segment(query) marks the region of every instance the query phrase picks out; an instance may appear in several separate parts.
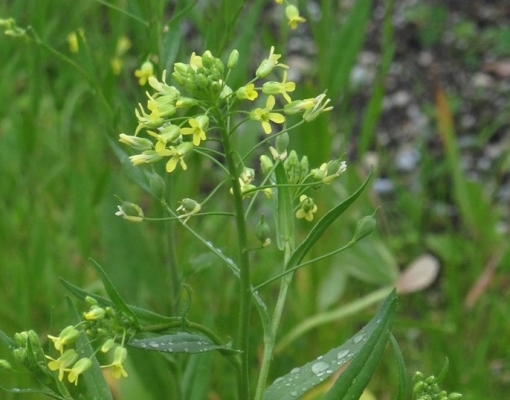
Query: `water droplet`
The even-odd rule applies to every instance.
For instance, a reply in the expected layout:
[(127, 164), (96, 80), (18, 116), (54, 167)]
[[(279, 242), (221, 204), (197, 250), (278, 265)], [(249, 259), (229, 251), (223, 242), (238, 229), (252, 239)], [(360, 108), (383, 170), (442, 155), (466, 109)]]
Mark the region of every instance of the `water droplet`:
[(322, 373), (330, 367), (326, 362), (320, 361), (313, 364), (311, 368), (313, 373), (317, 375)]
[(298, 392), (296, 391), (294, 391), (290, 394), (294, 397), (297, 397), (298, 396)]
[(184, 352), (189, 352), (189, 349), (188, 348), (184, 348)]
[(150, 346), (154, 348), (158, 348), (159, 346), (160, 345), (156, 342), (154, 341), (150, 341), (152, 342), (149, 342), (149, 346)]
[(274, 384), (276, 384), (284, 380), (284, 377), (280, 377), (276, 379), (273, 383)]
[(376, 320), (376, 324), (379, 324), (381, 320), (380, 318)]
[(212, 243), (209, 241), (207, 241), (205, 242), (207, 246), (212, 247), (213, 247)]
[(296, 374), (300, 372), (300, 369), (301, 368), (297, 367), (293, 369), (289, 372), (292, 374)]
[(328, 374), (332, 374), (333, 372), (333, 370), (329, 369), (325, 372)]
[(337, 354), (337, 358), (340, 359), (341, 359), (348, 355), (349, 354), (349, 350), (343, 350), (341, 351)]
[(365, 336), (365, 334), (363, 333), (358, 335), (353, 338), (353, 342), (356, 344), (360, 342)]
[(306, 392), (308, 389), (309, 388), (303, 387), (301, 390), (304, 392)]
[(322, 354), (321, 356), (317, 357), (317, 360), (321, 360), (323, 358)]
[(145, 343), (141, 343), (141, 346), (142, 348), (146, 348), (146, 344)]

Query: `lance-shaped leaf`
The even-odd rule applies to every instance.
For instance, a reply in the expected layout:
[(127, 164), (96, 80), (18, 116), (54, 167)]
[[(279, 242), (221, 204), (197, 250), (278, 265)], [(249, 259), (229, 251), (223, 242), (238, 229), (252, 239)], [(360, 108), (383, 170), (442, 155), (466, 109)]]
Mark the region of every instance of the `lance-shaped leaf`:
[(0, 386), (0, 390), (16, 394), (41, 394), (49, 397), (54, 399), (63, 400), (69, 400), (69, 398), (65, 399), (67, 398), (61, 396), (54, 392), (48, 390), (31, 388), (12, 388), (10, 389)]
[[(167, 317), (139, 307), (130, 305), (126, 305), (135, 315), (138, 321), (145, 324), (158, 325), (162, 325), (176, 323), (182, 323), (182, 317)], [(84, 290), (61, 278), (60, 279), (61, 283), (75, 296), (84, 302), (87, 296), (94, 298), (100, 306), (107, 307), (107, 306), (114, 307), (114, 303), (110, 300), (106, 298)]]
[[(296, 400), (350, 362), (349, 366), (339, 379), (350, 370), (356, 372), (351, 380), (351, 372), (349, 372), (349, 381), (353, 384), (357, 383), (356, 377), (361, 377), (363, 366), (362, 362), (374, 349), (381, 339), (385, 344), (388, 334), (388, 329), (394, 315), (396, 298), (394, 290), (373, 319), (354, 336), (341, 346), (334, 349), (299, 368), (294, 368), (287, 375), (277, 378), (264, 394), (264, 400)], [(327, 397), (328, 399), (341, 400), (345, 397), (335, 397)]]
[(331, 389), (324, 398), (324, 400), (358, 400), (367, 386), (384, 351), (389, 336), (395, 310), (396, 306), (396, 291), (394, 290), (386, 300), (375, 321), (375, 327), (358, 353), (347, 368), (337, 380)]
[(179, 332), (171, 335), (164, 335), (141, 339), (135, 339), (129, 342), (128, 346), (151, 351), (171, 353), (180, 353), (195, 354), (215, 350), (220, 350), (234, 353), (238, 352), (227, 346), (218, 345), (213, 342), (207, 337), (202, 335), (185, 332)]
[(133, 322), (137, 322), (136, 316), (127, 305), (121, 297), (106, 273), (103, 269), (95, 260), (91, 260), (96, 270), (100, 276), (103, 284), (108, 295), (111, 300), (115, 306), (118, 310), (123, 312), (128, 317), (132, 318)]
[(371, 177), (371, 172), (365, 181), (355, 193), (324, 215), (311, 230), (305, 239), (299, 244), (294, 252), (293, 252), (286, 265), (285, 270), (287, 270), (296, 266), (300, 263), (311, 248), (322, 236), (326, 230), (343, 212), (347, 210), (352, 203), (359, 197), (366, 187)]

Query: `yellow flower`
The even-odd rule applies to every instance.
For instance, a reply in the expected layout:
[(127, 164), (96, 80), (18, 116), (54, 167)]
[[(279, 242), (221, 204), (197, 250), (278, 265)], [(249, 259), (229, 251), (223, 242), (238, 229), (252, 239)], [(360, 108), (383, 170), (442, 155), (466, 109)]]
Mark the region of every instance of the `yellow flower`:
[(288, 5), (285, 10), (285, 13), (289, 21), (289, 25), (293, 30), (296, 29), (299, 23), (303, 23), (307, 20), (299, 15), (299, 11), (297, 7), (293, 5)]
[(59, 371), (58, 380), (62, 381), (64, 374), (68, 367), (72, 365), (78, 358), (77, 352), (73, 349), (68, 349), (56, 360), (46, 355), (45, 357), (51, 360), (48, 364), (48, 368), (52, 371)]
[(79, 336), (79, 331), (73, 326), (68, 326), (61, 331), (58, 337), (50, 336), (52, 335), (47, 335), (48, 338), (53, 341), (54, 347), (58, 351), (62, 354), (64, 346), (67, 344), (73, 343)]
[(180, 132), (183, 135), (193, 135), (193, 145), (198, 146), (200, 145), (201, 140), (206, 140), (206, 137), (204, 129), (207, 129), (208, 123), (209, 120), (207, 116), (203, 115), (196, 118), (191, 118), (188, 122), (191, 128), (181, 128)]
[(112, 368), (112, 373), (114, 377), (119, 380), (121, 376), (126, 377), (129, 376), (122, 365), (127, 357), (127, 352), (126, 348), (122, 346), (119, 346), (115, 349), (113, 362), (109, 365), (101, 366), (101, 368)]
[(170, 156), (170, 160), (166, 163), (166, 170), (169, 174), (174, 171), (179, 162), (183, 170), (187, 170), (187, 166), (184, 161), (184, 157), (193, 149), (193, 144), (189, 142), (184, 142), (176, 147), (172, 146), (171, 145), (169, 149), (165, 149), (158, 151), (158, 154), (162, 156)]
[(75, 385), (77, 385), (79, 376), (80, 375), (92, 366), (92, 361), (88, 358), (82, 358), (76, 362), (70, 371), (68, 377), (68, 381), (71, 383), (75, 383)]
[(258, 92), (254, 89), (255, 84), (250, 84), (240, 88), (236, 91), (236, 95), (238, 99), (246, 99), (251, 101), (255, 100), (258, 96)]
[(281, 83), (272, 81), (264, 83), (262, 90), (263, 94), (270, 95), (282, 94), (289, 104), (291, 101), (291, 99), (287, 92), (293, 92), (295, 89), (295, 82), (287, 82), (287, 71), (284, 71), (283, 79)]
[(317, 207), (313, 201), (313, 199), (305, 195), (301, 195), (300, 198), (300, 209), (297, 211), (296, 216), (298, 218), (304, 218), (308, 221), (312, 221), (313, 219), (313, 213), (317, 212)]
[(84, 42), (84, 31), (81, 27), (79, 29), (75, 31), (68, 34), (67, 39), (68, 44), (70, 52), (74, 53), (78, 53), (79, 49), (79, 44), (78, 35), (80, 35), (80, 37)]
[(150, 77), (153, 77), (153, 64), (149, 61), (147, 61), (142, 64), (141, 68), (136, 70), (133, 74), (139, 79), (138, 81), (140, 86), (141, 86), (145, 85)]
[(271, 112), (275, 104), (275, 100), (274, 96), (270, 95), (267, 100), (265, 109), (258, 108), (250, 112), (250, 117), (252, 120), (261, 121), (263, 129), (266, 134), (270, 134), (272, 131), (270, 121), (280, 124), (285, 122), (285, 117), (279, 113), (275, 113)]

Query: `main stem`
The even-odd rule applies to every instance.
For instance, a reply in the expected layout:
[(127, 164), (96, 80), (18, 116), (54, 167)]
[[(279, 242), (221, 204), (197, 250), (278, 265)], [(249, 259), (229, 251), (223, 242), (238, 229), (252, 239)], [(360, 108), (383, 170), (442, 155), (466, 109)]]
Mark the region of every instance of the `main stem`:
[(250, 392), (249, 367), (249, 332), (251, 296), (251, 286), (249, 256), (247, 249), (247, 229), (242, 199), (242, 195), (238, 180), (238, 173), (228, 133), (229, 129), (228, 123), (224, 118), (220, 110), (216, 116), (220, 127), (221, 137), (226, 159), (227, 166), (232, 183), (232, 187), (234, 203), (234, 210), (237, 230), (239, 259), (240, 279), (239, 319), (238, 326), (237, 347), (242, 351), (241, 356), (241, 367), (238, 374), (238, 396), (239, 400), (247, 400), (251, 399)]

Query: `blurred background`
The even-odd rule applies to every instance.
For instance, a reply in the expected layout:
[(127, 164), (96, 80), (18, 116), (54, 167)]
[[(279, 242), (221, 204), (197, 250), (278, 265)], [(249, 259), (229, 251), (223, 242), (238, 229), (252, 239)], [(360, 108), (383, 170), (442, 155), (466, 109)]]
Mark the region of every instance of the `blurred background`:
[[(510, 234), (510, 4), (504, 0), (481, 1), (427, 0), (298, 1), (299, 9), (308, 22), (290, 31), (282, 7), (272, 1), (163, 1), (121, 0), (84, 2), (4, 0), (0, 3), (0, 18), (13, 18), (37, 40), (0, 36), (0, 329), (7, 334), (34, 328), (44, 341), (47, 334), (57, 334), (67, 321), (66, 292), (59, 281), (59, 276), (87, 290), (104, 293), (88, 258), (99, 261), (128, 302), (168, 315), (175, 315), (181, 282), (193, 288), (190, 316), (229, 337), (236, 314), (236, 282), (220, 262), (178, 227), (164, 223), (133, 224), (115, 216), (118, 197), (141, 205), (148, 216), (163, 216), (163, 211), (146, 190), (148, 184), (142, 172), (129, 164), (128, 151), (117, 144), (119, 133), (134, 134), (137, 122), (133, 111), (139, 102), (144, 103), (146, 87), (141, 87), (133, 73), (146, 60), (154, 61), (157, 76), (176, 61), (187, 61), (192, 51), (202, 54), (206, 49), (225, 60), (233, 47), (240, 51), (239, 65), (228, 81), (233, 89), (246, 82), (273, 45), (289, 68), (289, 79), (298, 83), (293, 99), (312, 97), (326, 90), (336, 109), (291, 134), (290, 148), (307, 155), (313, 168), (332, 158), (346, 159), (349, 168), (339, 183), (313, 197), (323, 211), (353, 193), (373, 167), (375, 176), (369, 189), (312, 252), (313, 257), (333, 250), (351, 238), (358, 219), (380, 206), (377, 231), (349, 251), (300, 270), (290, 294), (271, 376), (275, 378), (344, 342), (374, 315), (380, 290), (396, 284), (401, 293), (393, 331), (402, 348), (410, 377), (417, 370), (438, 375), (447, 356), (451, 362), (444, 388), (463, 393), (467, 399), (505, 398), (510, 394), (510, 298)], [(119, 399), (168, 398), (171, 391), (165, 356), (130, 353), (129, 379), (114, 384)], [(215, 185), (216, 173), (192, 167), (187, 174), (168, 178), (168, 202), (175, 208), (179, 199), (200, 197)], [(233, 395), (229, 366), (216, 354), (194, 357), (211, 370), (211, 389), (195, 398), (228, 399)], [(395, 396), (397, 378), (393, 356), (390, 351), (368, 388), (377, 400)], [(194, 223), (228, 254), (232, 231), (222, 221), (213, 218)], [(0, 371), (1, 387), (25, 387), (36, 384), (18, 367), (17, 373)], [(254, 282), (262, 282), (275, 273), (270, 264), (254, 270)], [(268, 286), (261, 294), (269, 304), (276, 295), (276, 286)], [(68, 35), (79, 32), (79, 50), (73, 53)], [(0, 358), (11, 359), (5, 348), (0, 348)], [(257, 136), (237, 145), (249, 147)], [(177, 359), (184, 371), (188, 357)], [(344, 311), (351, 304), (359, 305), (355, 312)], [(21, 395), (16, 398), (37, 399), (35, 395)], [(268, 249), (277, 263), (279, 253)], [(303, 236), (310, 226), (302, 222)], [(260, 328), (254, 317), (254, 331)]]

